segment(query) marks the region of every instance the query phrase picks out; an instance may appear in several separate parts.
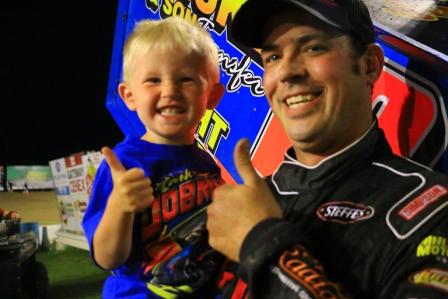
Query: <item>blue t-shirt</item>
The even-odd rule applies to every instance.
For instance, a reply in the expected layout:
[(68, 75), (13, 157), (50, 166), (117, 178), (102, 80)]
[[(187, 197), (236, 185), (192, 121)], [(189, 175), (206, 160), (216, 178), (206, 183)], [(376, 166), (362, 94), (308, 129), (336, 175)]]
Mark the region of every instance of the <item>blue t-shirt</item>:
[[(106, 280), (103, 290), (103, 298), (161, 298), (148, 290), (147, 283), (153, 279), (155, 266), (176, 256), (182, 256), (196, 254), (189, 244), (192, 234), (186, 235), (184, 231), (190, 229), (188, 220), (203, 207), (210, 203), (213, 189), (223, 182), (220, 175), (220, 170), (210, 155), (196, 145), (179, 146), (154, 144), (132, 136), (127, 136), (124, 141), (120, 143), (114, 148), (114, 152), (124, 166), (128, 169), (136, 167), (143, 169), (146, 176), (150, 178), (154, 192), (154, 200), (150, 208), (141, 213), (137, 213), (134, 221), (132, 249), (128, 260), (121, 266), (113, 270), (111, 274)], [(89, 203), (83, 221), (83, 227), (92, 253), (93, 236), (105, 210), (106, 205), (113, 186), (110, 171), (107, 164), (104, 160), (98, 170), (95, 178)]]

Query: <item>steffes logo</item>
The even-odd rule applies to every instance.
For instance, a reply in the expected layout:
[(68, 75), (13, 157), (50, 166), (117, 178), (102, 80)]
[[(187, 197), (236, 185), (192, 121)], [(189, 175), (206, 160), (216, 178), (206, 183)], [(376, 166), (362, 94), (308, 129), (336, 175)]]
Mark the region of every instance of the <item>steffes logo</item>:
[(366, 206), (362, 204), (358, 204), (351, 202), (343, 201), (338, 202), (331, 202), (325, 203), (318, 208), (316, 212), (319, 218), (325, 221), (329, 221), (336, 222), (344, 224), (351, 223), (370, 218), (374, 215), (374, 209), (370, 206)]

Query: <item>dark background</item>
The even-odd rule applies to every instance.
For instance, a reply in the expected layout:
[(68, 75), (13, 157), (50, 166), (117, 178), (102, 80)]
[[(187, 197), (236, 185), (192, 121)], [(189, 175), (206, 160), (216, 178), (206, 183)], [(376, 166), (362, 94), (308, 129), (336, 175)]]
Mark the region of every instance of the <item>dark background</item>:
[(79, 1), (61, 1), (57, 4), (41, 1), (16, 1), (0, 9), (0, 165), (45, 165), (51, 160), (84, 150), (98, 150), (104, 145), (112, 146), (123, 138), (122, 132), (105, 106), (118, 0), (100, 1), (77, 0)]

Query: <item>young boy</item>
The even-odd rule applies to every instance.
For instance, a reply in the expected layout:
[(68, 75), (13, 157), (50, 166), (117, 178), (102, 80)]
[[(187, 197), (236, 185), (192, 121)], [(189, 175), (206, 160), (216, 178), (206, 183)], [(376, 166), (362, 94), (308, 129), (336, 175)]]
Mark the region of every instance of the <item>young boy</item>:
[(187, 295), (197, 298), (203, 297), (204, 287), (213, 285), (212, 276), (219, 264), (213, 251), (208, 247), (205, 232), (204, 213), (197, 213), (211, 201), (212, 190), (222, 183), (219, 169), (210, 155), (197, 147), (194, 136), (197, 127), (206, 109), (215, 109), (225, 89), (219, 82), (219, 69), (217, 48), (209, 34), (200, 27), (177, 17), (170, 17), (161, 21), (140, 21), (126, 42), (123, 54), (123, 81), (118, 88), (118, 92), (130, 110), (135, 111), (146, 129), (146, 133), (139, 138), (128, 136), (112, 150), (106, 147), (102, 151), (105, 158), (96, 175), (89, 204), (83, 221), (83, 225), (94, 261), (103, 269), (112, 270), (112, 275), (107, 278), (103, 291), (103, 298), (183, 298)]

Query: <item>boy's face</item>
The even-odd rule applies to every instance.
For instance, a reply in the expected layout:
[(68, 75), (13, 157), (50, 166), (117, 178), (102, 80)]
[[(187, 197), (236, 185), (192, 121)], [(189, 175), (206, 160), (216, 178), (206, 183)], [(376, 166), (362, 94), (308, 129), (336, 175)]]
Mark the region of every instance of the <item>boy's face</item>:
[(128, 82), (120, 84), (119, 91), (121, 96), (130, 110), (136, 111), (147, 131), (143, 139), (154, 143), (179, 145), (190, 144), (194, 141), (194, 133), (206, 109), (214, 109), (222, 95), (223, 89), (221, 85), (210, 83), (204, 58), (197, 55), (188, 55), (182, 49), (164, 50), (154, 48), (150, 52), (135, 59), (132, 73)]

